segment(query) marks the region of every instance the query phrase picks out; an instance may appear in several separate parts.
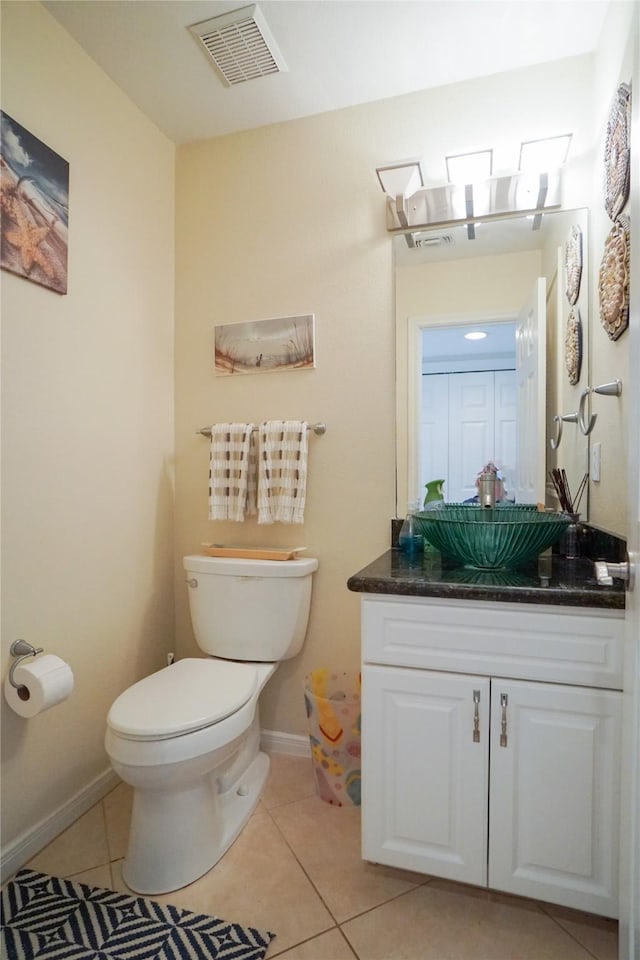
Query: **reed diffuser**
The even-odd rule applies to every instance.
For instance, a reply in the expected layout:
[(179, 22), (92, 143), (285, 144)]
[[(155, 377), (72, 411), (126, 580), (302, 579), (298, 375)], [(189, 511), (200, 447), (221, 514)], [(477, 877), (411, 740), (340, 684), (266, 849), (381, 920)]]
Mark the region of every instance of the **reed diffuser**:
[(579, 507), (588, 481), (588, 473), (585, 473), (578, 487), (575, 498), (571, 493), (565, 470), (554, 467), (549, 474), (560, 503), (563, 512), (570, 517), (572, 522), (567, 528), (560, 541), (559, 547), (560, 553), (568, 559), (577, 559), (580, 555), (580, 532), (581, 534)]

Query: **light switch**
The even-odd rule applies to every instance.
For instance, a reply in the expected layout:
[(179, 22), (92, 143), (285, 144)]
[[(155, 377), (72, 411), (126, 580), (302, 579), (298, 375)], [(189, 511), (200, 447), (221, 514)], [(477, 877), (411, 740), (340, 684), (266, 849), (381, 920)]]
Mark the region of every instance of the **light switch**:
[(591, 480), (594, 482), (599, 482), (601, 478), (601, 442), (592, 444), (591, 449)]

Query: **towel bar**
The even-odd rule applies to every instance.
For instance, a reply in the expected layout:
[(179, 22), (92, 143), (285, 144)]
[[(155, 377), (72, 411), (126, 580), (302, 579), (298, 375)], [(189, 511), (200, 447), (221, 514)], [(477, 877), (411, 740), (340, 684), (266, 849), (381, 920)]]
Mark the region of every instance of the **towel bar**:
[[(322, 422), (311, 424), (309, 424), (309, 429), (317, 435), (323, 435), (326, 431), (326, 424)], [(207, 437), (211, 437), (213, 427), (209, 426), (199, 429), (196, 433)], [(254, 430), (258, 429), (256, 426)]]

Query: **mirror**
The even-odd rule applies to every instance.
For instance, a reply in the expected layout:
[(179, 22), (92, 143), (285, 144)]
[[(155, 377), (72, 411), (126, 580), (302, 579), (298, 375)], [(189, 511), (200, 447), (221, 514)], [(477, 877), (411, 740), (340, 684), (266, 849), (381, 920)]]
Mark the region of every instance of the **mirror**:
[[(494, 461), (503, 479), (506, 497), (521, 502), (543, 502), (555, 509), (563, 509), (548, 473), (555, 469), (563, 471), (574, 502), (588, 465), (588, 442), (575, 419), (581, 391), (588, 382), (588, 213), (586, 209), (546, 212), (537, 223), (531, 216), (476, 224), (475, 239), (468, 239), (466, 225), (414, 233), (415, 247), (409, 247), (403, 235), (393, 237), (396, 324), (397, 516), (403, 516), (412, 501), (424, 502), (426, 482), (445, 478), (444, 498), (452, 503), (474, 498), (476, 476), (488, 461)], [(586, 485), (578, 508), (583, 520), (588, 517)], [(488, 334), (483, 340), (466, 340), (463, 335), (477, 330)]]

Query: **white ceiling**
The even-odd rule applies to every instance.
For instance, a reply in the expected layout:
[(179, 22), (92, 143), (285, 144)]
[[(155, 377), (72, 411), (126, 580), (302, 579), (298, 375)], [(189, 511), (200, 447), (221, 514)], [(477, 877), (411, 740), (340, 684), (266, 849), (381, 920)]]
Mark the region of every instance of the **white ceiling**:
[[(467, 326), (447, 326), (431, 328), (422, 332), (423, 361), (434, 362), (451, 361), (451, 370), (455, 370), (455, 361), (479, 360), (485, 358), (512, 358), (515, 366), (515, 323), (494, 322), (490, 323), (478, 322)], [(484, 340), (465, 340), (465, 333), (478, 330), (484, 331), (487, 335)]]
[(609, 0), (352, 0), (261, 0), (259, 5), (289, 70), (227, 88), (187, 26), (247, 5), (241, 0), (46, 0), (44, 6), (75, 38), (85, 50), (169, 138), (178, 143), (230, 133), (593, 51), (597, 43)]

